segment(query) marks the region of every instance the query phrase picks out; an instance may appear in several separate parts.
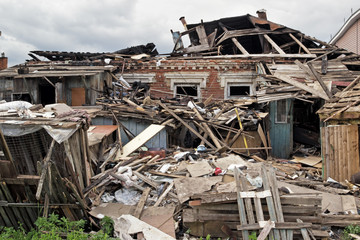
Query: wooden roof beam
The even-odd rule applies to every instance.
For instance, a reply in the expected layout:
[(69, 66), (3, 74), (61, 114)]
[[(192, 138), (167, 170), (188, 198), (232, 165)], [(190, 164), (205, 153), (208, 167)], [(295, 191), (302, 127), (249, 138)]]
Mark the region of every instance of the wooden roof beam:
[(264, 34), (265, 39), (274, 47), (279, 54), (286, 54), (271, 38), (266, 34)]
[(290, 33), (289, 32), (289, 36), (302, 48), (303, 48), (303, 49), (307, 54), (311, 54), (311, 52), (303, 45), (301, 41), (300, 41), (294, 36)]

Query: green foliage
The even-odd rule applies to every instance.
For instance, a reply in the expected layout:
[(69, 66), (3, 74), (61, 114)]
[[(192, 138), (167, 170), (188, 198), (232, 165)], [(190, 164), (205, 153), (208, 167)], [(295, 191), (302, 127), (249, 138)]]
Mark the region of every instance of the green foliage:
[(206, 236), (206, 240), (210, 240), (211, 239), (211, 235), (209, 234)]
[(101, 230), (95, 234), (89, 234), (84, 232), (84, 229), (86, 222), (85, 220), (73, 221), (69, 221), (67, 218), (63, 217), (59, 219), (59, 216), (55, 214), (51, 214), (48, 218), (41, 217), (35, 222), (36, 228), (27, 233), (21, 226), (16, 230), (13, 228), (4, 227), (3, 229), (0, 229), (0, 240), (60, 240), (64, 239), (71, 240), (110, 240), (110, 232), (112, 236), (114, 230), (113, 226), (113, 222), (111, 218), (107, 218), (101, 224), (104, 228), (104, 230)]
[(348, 235), (351, 234), (355, 234), (359, 235), (360, 233), (360, 226), (358, 225), (350, 225), (346, 227), (345, 228), (343, 232), (343, 238), (341, 239), (347, 240), (351, 240), (352, 238), (352, 237)]
[(105, 234), (110, 235), (108, 236), (113, 236), (114, 232), (114, 223), (113, 219), (109, 218), (111, 217), (105, 216), (102, 220), (101, 218), (100, 224), (101, 228)]
[(257, 240), (257, 236), (255, 231), (253, 232), (249, 235), (249, 239), (252, 240)]

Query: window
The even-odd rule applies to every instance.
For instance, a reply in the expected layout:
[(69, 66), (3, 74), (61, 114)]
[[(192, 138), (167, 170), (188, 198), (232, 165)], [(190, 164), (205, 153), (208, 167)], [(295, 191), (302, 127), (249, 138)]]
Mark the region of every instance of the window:
[(226, 98), (228, 99), (232, 99), (248, 97), (251, 95), (252, 95), (252, 85), (250, 84), (243, 84), (233, 83), (229, 83), (227, 84), (226, 93)]
[(229, 97), (236, 96), (240, 96), (249, 95), (250, 91), (250, 86), (238, 86), (234, 85), (236, 86), (229, 86)]
[(174, 91), (175, 90), (174, 94), (175, 96), (179, 94), (180, 95), (184, 95), (191, 96), (197, 98), (201, 97), (200, 96), (200, 92), (199, 85), (197, 84), (192, 85), (186, 84), (177, 84), (176, 83)]
[(276, 103), (276, 110), (275, 123), (287, 123), (288, 115), (288, 113), (287, 100), (285, 99), (281, 100), (278, 100)]

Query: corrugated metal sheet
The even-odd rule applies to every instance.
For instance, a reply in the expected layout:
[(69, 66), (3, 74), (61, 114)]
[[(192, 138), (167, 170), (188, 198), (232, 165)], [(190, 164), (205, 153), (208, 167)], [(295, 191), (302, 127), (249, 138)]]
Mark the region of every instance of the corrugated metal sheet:
[(272, 151), (272, 155), (275, 157), (287, 159), (292, 151), (293, 147), (293, 106), (292, 108), (293, 103), (292, 99), (286, 99), (287, 109), (287, 123), (276, 123), (277, 102), (270, 102), (270, 135)]

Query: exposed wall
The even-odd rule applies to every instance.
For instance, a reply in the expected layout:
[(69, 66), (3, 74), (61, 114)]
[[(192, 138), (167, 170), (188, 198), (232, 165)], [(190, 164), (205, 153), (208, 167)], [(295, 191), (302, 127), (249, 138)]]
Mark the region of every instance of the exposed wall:
[(159, 98), (173, 98), (176, 91), (176, 86), (182, 84), (193, 85), (197, 85), (199, 90), (200, 98), (206, 99), (213, 94), (213, 100), (226, 99), (227, 88), (230, 83), (250, 85), (255, 88), (256, 78), (257, 78), (256, 69), (257, 61), (229, 59), (207, 60), (202, 59), (200, 60), (169, 60), (142, 62), (131, 62), (126, 64), (125, 70), (123, 76), (130, 84), (135, 81), (139, 81), (151, 84), (151, 96)]
[(343, 48), (358, 54), (360, 53), (360, 20), (359, 18), (344, 34), (335, 44), (336, 45), (341, 48)]

